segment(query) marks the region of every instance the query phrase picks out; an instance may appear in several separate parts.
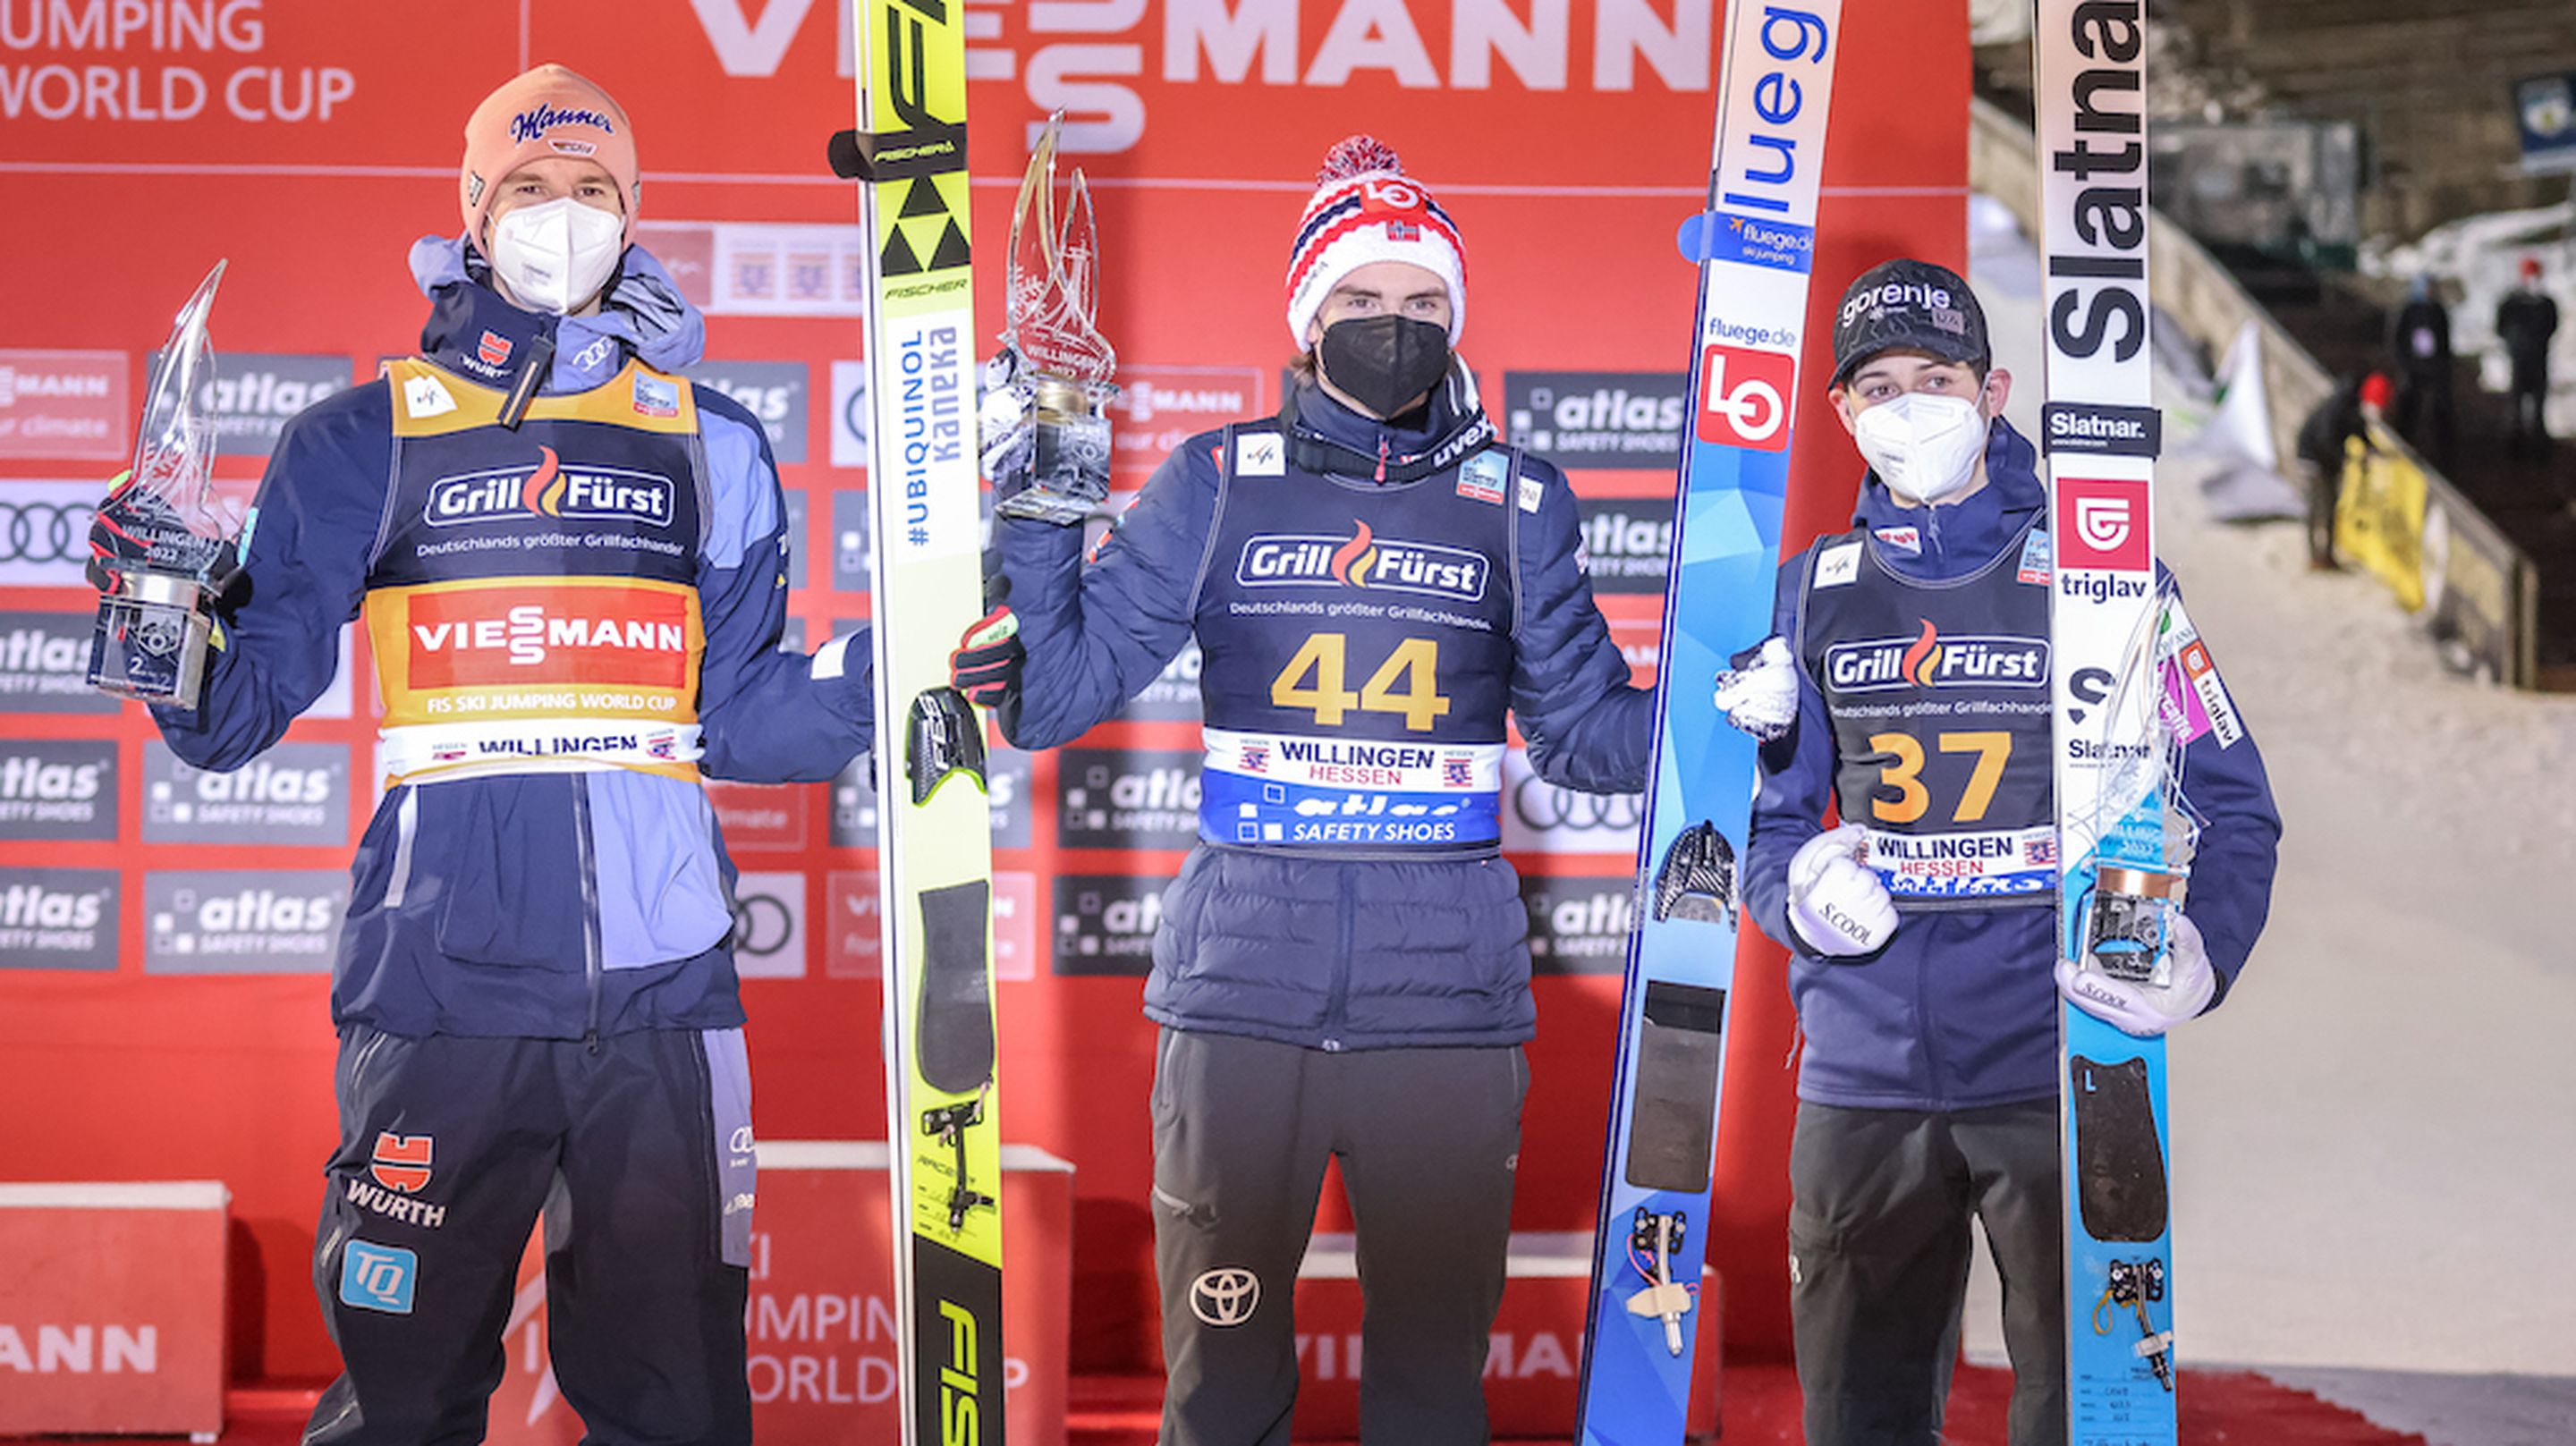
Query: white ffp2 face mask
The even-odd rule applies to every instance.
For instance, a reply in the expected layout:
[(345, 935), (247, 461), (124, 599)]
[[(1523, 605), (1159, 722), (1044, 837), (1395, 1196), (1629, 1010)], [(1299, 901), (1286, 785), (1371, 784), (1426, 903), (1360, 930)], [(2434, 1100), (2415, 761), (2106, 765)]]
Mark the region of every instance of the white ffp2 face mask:
[(1881, 480), (1898, 499), (1915, 506), (1935, 504), (1959, 492), (1970, 482), (1986, 445), (1988, 425), (1969, 398), (1910, 392), (1862, 411), (1854, 422), (1857, 446)]
[(491, 226), (491, 261), (495, 272), (524, 306), (562, 316), (587, 303), (605, 286), (623, 252), (624, 219), (619, 214), (590, 206), (571, 196), (509, 211)]

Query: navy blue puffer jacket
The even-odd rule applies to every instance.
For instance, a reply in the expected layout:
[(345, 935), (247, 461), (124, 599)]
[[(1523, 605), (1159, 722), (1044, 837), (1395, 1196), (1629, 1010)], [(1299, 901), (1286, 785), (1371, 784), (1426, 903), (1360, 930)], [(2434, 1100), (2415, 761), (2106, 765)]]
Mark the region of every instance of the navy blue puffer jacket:
[[(1166, 895), (1144, 1012), (1166, 1026), (1251, 1036), (1326, 1050), (1519, 1043), (1535, 1032), (1526, 919), (1514, 868), (1502, 857), (1340, 858), (1198, 843)], [(1013, 743), (1031, 749), (1063, 745), (1113, 715), (1190, 640), (1219, 491), (1218, 432), (1194, 437), (1168, 457), (1086, 566), (1078, 530), (1003, 518), (996, 527), (1028, 658)], [(1649, 752), (1651, 693), (1633, 686), (1581, 569), (1576, 502), (1561, 474), (1541, 461), (1521, 459), (1519, 477), (1536, 491), (1518, 522), (1508, 690), (1511, 710), (1539, 775), (1568, 787), (1608, 793), (1642, 789)], [(1417, 430), (1359, 415), (1305, 383), (1290, 402), (1293, 426), (1367, 456), (1419, 454), (1479, 423), (1472, 394), (1455, 374)], [(1453, 487), (1454, 471), (1403, 484), (1298, 473), (1292, 464), (1286, 482), (1313, 489), (1316, 526), (1348, 525), (1336, 491), (1358, 485)], [(1303, 629), (1311, 624), (1286, 616), (1272, 626)], [(1227, 640), (1202, 637), (1211, 654)]]

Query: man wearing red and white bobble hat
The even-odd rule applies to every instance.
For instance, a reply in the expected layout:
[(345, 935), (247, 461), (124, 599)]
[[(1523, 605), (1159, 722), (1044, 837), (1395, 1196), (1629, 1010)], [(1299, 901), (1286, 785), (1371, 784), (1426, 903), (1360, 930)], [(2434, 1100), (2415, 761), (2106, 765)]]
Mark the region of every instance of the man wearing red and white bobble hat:
[(1466, 309), (1464, 249), (1458, 226), (1382, 144), (1356, 136), (1333, 148), (1292, 242), (1285, 301), (1297, 377), (1281, 413), (1196, 436), (1172, 453), (1085, 566), (1079, 529), (1004, 517), (996, 525), (1018, 636), (1006, 615), (987, 619), (957, 656), (958, 680), (1024, 749), (1059, 746), (1113, 715), (1195, 636), (1201, 647), (1205, 754), (1198, 842), (1164, 897), (1144, 1009), (1162, 1028), (1153, 1098), (1157, 1248), (1168, 1373), (1162, 1446), (1281, 1446), (1299, 1376), (1289, 1301), (1328, 1160), (1338, 1158), (1355, 1220), (1366, 1309), (1360, 1431), (1365, 1442), (1472, 1443), (1488, 1436), (1480, 1380), (1501, 1289), (1533, 1011), (1526, 918), (1513, 868), (1498, 852), (1506, 713), (1517, 721), (1539, 775), (1578, 790), (1637, 791), (1646, 781), (1650, 705), (1609, 636), (1578, 560), (1576, 500), (1556, 469), (1500, 443), (1454, 350)]

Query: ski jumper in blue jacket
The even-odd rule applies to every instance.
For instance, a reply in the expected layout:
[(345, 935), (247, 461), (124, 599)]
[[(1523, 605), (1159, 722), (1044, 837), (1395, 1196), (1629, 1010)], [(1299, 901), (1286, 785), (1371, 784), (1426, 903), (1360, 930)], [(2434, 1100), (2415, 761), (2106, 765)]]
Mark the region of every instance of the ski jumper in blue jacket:
[(1516, 723), (1539, 776), (1577, 790), (1633, 792), (1645, 785), (1651, 709), (1593, 602), (1579, 549), (1576, 499), (1556, 468), (1498, 443), (1452, 346), (1465, 295), (1455, 226), (1383, 148), (1358, 137), (1336, 148), (1292, 250), (1290, 328), (1309, 352), (1280, 415), (1194, 436), (1169, 456), (1085, 564), (1077, 530), (1002, 518), (999, 543), (1026, 662), (1010, 739), (1023, 748), (1057, 747), (1112, 716), (1194, 637), (1202, 652), (1203, 759), (1198, 840), (1165, 896), (1143, 1008), (1162, 1027), (1153, 1100), (1157, 1253), (1168, 1383), (1161, 1440), (1168, 1446), (1286, 1446), (1299, 1363), (1289, 1302), (1327, 1164), (1336, 1159), (1355, 1215), (1366, 1305), (1360, 1434), (1433, 1446), (1485, 1440), (1481, 1377), (1503, 1273), (1526, 1066), (1518, 1046), (1535, 1032), (1526, 910), (1501, 847), (1499, 796), (1508, 723)]
[[(1982, 1226), (2004, 1284), (2004, 1336), (2016, 1376), (2007, 1429), (2012, 1446), (2061, 1446), (2067, 1437), (2058, 1080), (2056, 730), (2050, 683), (2052, 548), (2034, 448), (2000, 417), (2013, 378), (1992, 368), (1982, 312), (1964, 280), (1944, 268), (1901, 258), (1867, 272), (1847, 291), (1836, 324), (1834, 402), (1870, 467), (1850, 532), (1819, 539), (1780, 570), (1771, 654), (1794, 687), (1786, 729), (1764, 741), (1742, 880), (1748, 910), (1765, 931), (1793, 948), (1788, 980), (1802, 1035), (1789, 1228), (1792, 1319), (1808, 1442), (1831, 1446), (1938, 1440), (1967, 1278), (1972, 1225)], [(2267, 914), (2280, 826), (2251, 729), (2229, 702), (2226, 717), (2187, 739), (2170, 786), (2200, 825), (2184, 914), (2170, 930), (2176, 984), (2113, 1024), (2156, 1033), (2223, 999), (2247, 961)], [(2188, 627), (2179, 595), (2159, 569), (2169, 627)]]
[(385, 707), (377, 759), (386, 789), (358, 850), (332, 991), (343, 1141), (330, 1163), (315, 1280), (347, 1371), (316, 1408), (308, 1443), (478, 1439), (531, 1224), (545, 1208), (555, 1376), (597, 1440), (749, 1441), (742, 1322), (754, 1182), (743, 1016), (730, 949), (732, 872), (702, 778), (776, 782), (829, 779), (872, 740), (867, 640), (836, 637), (811, 656), (783, 649), (787, 515), (763, 430), (742, 407), (674, 373), (700, 358), (704, 323), (652, 257), (604, 230), (616, 268), (598, 309), (563, 316), (520, 308), (498, 290), (486, 253), (511, 219), (491, 198), (531, 160), (596, 156), (632, 219), (632, 142), (615, 102), (571, 72), (546, 66), (504, 86), (469, 125), (467, 223), (498, 216), (480, 241), (424, 239), (410, 259), (431, 307), (418, 354), (298, 415), (284, 430), (261, 487), (245, 562), (251, 584), (193, 712), (156, 711), (162, 735), (192, 765), (231, 770), (272, 745), (333, 678), (343, 624), (364, 622)]

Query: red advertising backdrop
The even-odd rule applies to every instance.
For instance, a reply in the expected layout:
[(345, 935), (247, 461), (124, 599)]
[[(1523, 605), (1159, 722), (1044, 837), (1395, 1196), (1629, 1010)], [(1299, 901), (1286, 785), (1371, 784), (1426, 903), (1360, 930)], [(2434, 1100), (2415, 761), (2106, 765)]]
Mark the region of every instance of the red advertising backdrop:
[[(704, 379), (745, 400), (772, 429), (796, 532), (790, 623), (808, 646), (866, 612), (852, 194), (824, 171), (824, 137), (850, 117), (845, 10), (814, 0), (455, 0), (429, 10), (319, 0), (0, 0), (0, 474), (0, 1174), (19, 1179), (223, 1179), (234, 1192), (230, 1345), (238, 1377), (316, 1377), (333, 1371), (306, 1264), (333, 1118), (326, 986), (350, 849), (376, 797), (366, 644), (349, 644), (340, 685), (269, 754), (234, 776), (196, 775), (158, 746), (146, 717), (81, 691), (90, 601), (78, 578), (88, 503), (131, 444), (133, 404), (173, 313), (217, 256), (233, 262), (215, 318), (224, 479), (248, 491), (284, 418), (412, 347), (424, 308), (403, 263), (415, 237), (453, 232), (460, 125), (476, 98), (529, 63), (559, 59), (605, 83), (631, 111), (646, 175), (643, 235), (711, 316)], [(1508, 432), (1573, 475), (1602, 606), (1644, 678), (1652, 673), (1692, 286), (1673, 239), (1707, 169), (1717, 0), (971, 0), (976, 234), (997, 263), (1029, 131), (1055, 106), (1070, 112), (1066, 150), (1092, 174), (1106, 263), (1101, 321), (1124, 358), (1117, 474), (1129, 488), (1191, 431), (1276, 408), (1288, 349), (1281, 278), (1294, 223), (1326, 147), (1362, 129), (1392, 142), (1462, 227), (1473, 300), (1462, 349)], [(1195, 656), (1185, 655), (1121, 718), (1053, 756), (1004, 755), (994, 774), (1006, 1134), (1075, 1162), (1075, 1368), (1150, 1369), (1155, 1333), (1146, 1200), (1151, 1033), (1137, 1006), (1160, 890), (1187, 848), (1195, 799)], [(744, 886), (739, 910), (760, 1134), (775, 1139), (882, 1135), (868, 788), (841, 782), (718, 793)], [(1541, 785), (1515, 760), (1508, 812), (1542, 973), (1517, 1228), (1591, 1228), (1638, 803)], [(1867, 264), (1899, 251), (1958, 262), (1964, 246), (1966, 14), (1913, 0), (1848, 0), (1810, 319), (1812, 377), (1838, 291)], [(1737, 1345), (1782, 1343), (1788, 1016), (1768, 950), (1739, 989), (1715, 1244)], [(1857, 466), (1817, 387), (1803, 385), (1795, 544), (1844, 515)], [(980, 273), (982, 315), (997, 320), (998, 264)]]

